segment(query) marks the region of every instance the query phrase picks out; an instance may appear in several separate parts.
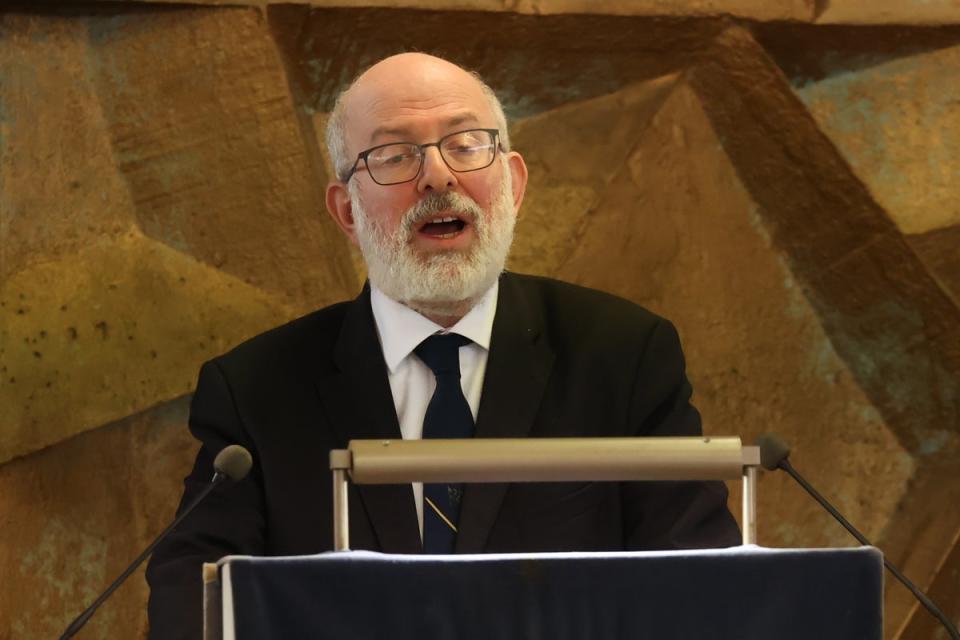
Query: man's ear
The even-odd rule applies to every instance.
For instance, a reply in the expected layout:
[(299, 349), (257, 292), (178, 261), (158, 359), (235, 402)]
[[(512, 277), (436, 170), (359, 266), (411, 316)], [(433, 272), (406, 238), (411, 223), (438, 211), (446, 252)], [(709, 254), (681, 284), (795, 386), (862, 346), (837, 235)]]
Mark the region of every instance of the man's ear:
[(326, 203), (328, 211), (336, 223), (354, 245), (358, 245), (352, 208), (352, 200), (347, 186), (344, 182), (335, 181), (328, 184), (326, 191)]
[(518, 214), (523, 200), (528, 178), (528, 171), (525, 162), (522, 157), (518, 152), (512, 151), (507, 154), (508, 167), (511, 173), (514, 207)]

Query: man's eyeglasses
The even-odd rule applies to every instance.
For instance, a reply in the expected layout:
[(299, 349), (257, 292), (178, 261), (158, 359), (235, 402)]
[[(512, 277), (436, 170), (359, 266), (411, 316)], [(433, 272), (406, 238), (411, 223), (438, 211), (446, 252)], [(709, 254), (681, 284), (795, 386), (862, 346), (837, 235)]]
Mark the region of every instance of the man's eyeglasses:
[(493, 163), (499, 146), (497, 129), (471, 129), (448, 134), (436, 142), (421, 144), (405, 142), (384, 144), (376, 146), (359, 153), (354, 164), (342, 181), (346, 182), (359, 170), (361, 160), (375, 183), (386, 186), (412, 181), (419, 175), (423, 165), (426, 147), (437, 146), (441, 157), (450, 170), (460, 173), (484, 169)]

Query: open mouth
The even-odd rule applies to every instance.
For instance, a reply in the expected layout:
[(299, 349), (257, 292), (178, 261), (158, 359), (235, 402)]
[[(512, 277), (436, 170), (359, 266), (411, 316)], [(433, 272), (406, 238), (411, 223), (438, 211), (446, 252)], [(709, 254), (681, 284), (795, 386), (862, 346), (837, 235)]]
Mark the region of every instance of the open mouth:
[(466, 228), (467, 224), (465, 221), (455, 216), (447, 215), (443, 215), (432, 219), (424, 223), (419, 229), (420, 233), (436, 238), (452, 238), (458, 235)]

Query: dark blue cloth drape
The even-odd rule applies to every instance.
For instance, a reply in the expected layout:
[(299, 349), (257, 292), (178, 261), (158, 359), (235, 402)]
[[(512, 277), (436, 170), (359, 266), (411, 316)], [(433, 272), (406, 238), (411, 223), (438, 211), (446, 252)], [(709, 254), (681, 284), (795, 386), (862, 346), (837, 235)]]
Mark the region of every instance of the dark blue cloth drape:
[(873, 548), (800, 550), (774, 550), (749, 546), (724, 550), (665, 552), (468, 556), (402, 556), (360, 552), (333, 553), (301, 558), (228, 558), (230, 583), (237, 640), (263, 639), (526, 640), (684, 639), (879, 640), (882, 635), (882, 556)]

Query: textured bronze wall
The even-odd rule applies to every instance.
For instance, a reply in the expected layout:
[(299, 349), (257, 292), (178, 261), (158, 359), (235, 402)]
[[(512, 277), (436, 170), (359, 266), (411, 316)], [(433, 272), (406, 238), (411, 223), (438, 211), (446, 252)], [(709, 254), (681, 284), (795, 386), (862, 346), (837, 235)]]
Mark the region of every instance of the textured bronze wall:
[[(960, 121), (960, 30), (954, 27), (828, 26), (797, 23), (807, 17), (827, 22), (907, 20), (906, 3), (878, 3), (874, 13), (855, 2), (731, 2), (727, 12), (705, 4), (693, 15), (661, 3), (659, 17), (626, 14), (629, 3), (595, 3), (596, 15), (535, 16), (535, 3), (518, 3), (514, 13), (478, 0), (478, 12), (272, 6), (266, 9), (129, 4), (68, 6), (0, 14), (0, 576), (0, 638), (53, 636), (169, 521), (195, 449), (183, 426), (199, 363), (266, 328), (357, 292), (363, 267), (321, 211), (328, 164), (319, 140), (332, 97), (359, 69), (385, 55), (410, 48), (436, 53), (478, 70), (502, 95), (532, 176), (510, 267), (574, 281), (625, 296), (674, 319), (685, 342), (695, 394), (708, 433), (753, 436), (774, 429), (795, 443), (795, 463), (922, 585), (930, 585), (957, 617), (958, 457), (960, 418)], [(783, 477), (767, 476), (762, 484), (760, 542), (772, 546), (850, 545), (846, 535)], [(92, 621), (83, 637), (140, 637), (146, 587), (137, 575)], [(931, 638), (934, 630), (897, 585), (887, 595), (887, 637)], [(925, 1), (923, 22), (959, 13)]]

